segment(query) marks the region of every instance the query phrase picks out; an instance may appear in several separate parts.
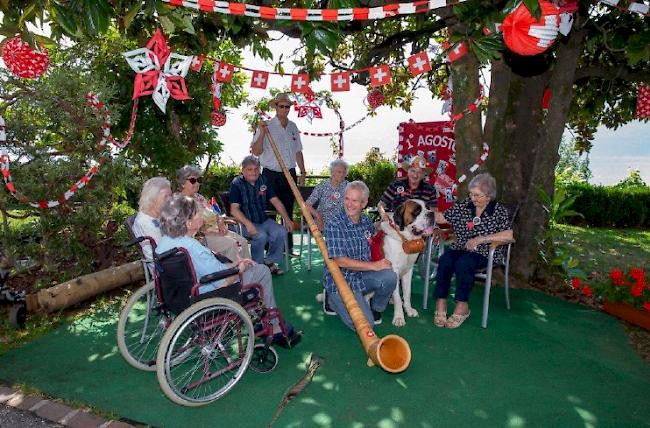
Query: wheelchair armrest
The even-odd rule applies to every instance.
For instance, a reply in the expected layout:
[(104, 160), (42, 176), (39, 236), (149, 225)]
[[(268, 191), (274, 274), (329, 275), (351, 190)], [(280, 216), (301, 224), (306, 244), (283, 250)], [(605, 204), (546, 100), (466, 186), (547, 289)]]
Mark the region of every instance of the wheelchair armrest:
[(133, 239), (124, 244), (124, 247), (127, 247), (132, 246), (141, 242), (145, 240), (145, 237), (141, 236)]
[(224, 218), (223, 216), (224, 223), (227, 225), (238, 225), (239, 223), (237, 220), (232, 217), (225, 216)]
[(234, 267), (228, 269), (212, 273), (204, 276), (200, 278), (199, 283), (202, 284), (208, 283), (220, 280), (228, 277), (234, 275), (239, 274), (239, 267)]
[(179, 251), (181, 251), (177, 248), (175, 247), (173, 248), (155, 256), (156, 259), (160, 261), (161, 260), (163, 260), (175, 254)]

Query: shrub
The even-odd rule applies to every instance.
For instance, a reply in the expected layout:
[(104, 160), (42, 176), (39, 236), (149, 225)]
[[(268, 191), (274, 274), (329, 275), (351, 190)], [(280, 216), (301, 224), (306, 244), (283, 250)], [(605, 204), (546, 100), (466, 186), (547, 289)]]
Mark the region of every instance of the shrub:
[(583, 215), (584, 219), (571, 218), (563, 221), (574, 224), (585, 223), (594, 227), (614, 227), (618, 228), (635, 227), (650, 227), (650, 187), (631, 187), (627, 188), (602, 186), (595, 186), (584, 183), (575, 183), (565, 186), (567, 196), (571, 197), (575, 196), (574, 209)]
[(218, 192), (229, 191), (231, 183), (234, 178), (240, 174), (241, 169), (239, 165), (231, 165), (213, 164), (204, 177), (204, 181), (201, 187), (200, 193), (205, 197), (209, 198), (218, 194)]
[(364, 160), (351, 166), (347, 177), (348, 181), (361, 180), (369, 187), (370, 193), (368, 206), (375, 206), (379, 200), (381, 195), (392, 181), (395, 180), (397, 168), (394, 162), (388, 159), (375, 148), (373, 148), (367, 154)]

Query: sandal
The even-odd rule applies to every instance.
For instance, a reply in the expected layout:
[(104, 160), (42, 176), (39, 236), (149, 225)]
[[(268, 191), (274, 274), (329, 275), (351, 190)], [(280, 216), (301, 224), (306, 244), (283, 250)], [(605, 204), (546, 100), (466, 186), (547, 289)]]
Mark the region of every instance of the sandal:
[(447, 320), (445, 325), (446, 327), (451, 329), (458, 328), (470, 315), (471, 311), (468, 311), (468, 313), (463, 315), (461, 314), (453, 313)]
[(434, 324), (438, 327), (445, 327), (447, 320), (447, 318), (446, 311), (437, 311), (436, 309), (434, 316), (434, 321), (433, 319)]

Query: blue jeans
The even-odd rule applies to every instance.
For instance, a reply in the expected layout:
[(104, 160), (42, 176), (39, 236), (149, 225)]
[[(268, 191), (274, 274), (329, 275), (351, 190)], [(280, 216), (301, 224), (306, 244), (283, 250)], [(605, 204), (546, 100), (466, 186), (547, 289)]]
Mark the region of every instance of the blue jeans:
[[(264, 223), (260, 224), (254, 223), (257, 233), (251, 240), (251, 255), (253, 260), (261, 265), (267, 260), (278, 264), (282, 261), (285, 241), (287, 234), (285, 227), (268, 218)], [(252, 238), (244, 226), (243, 229), (243, 235), (247, 238)], [(264, 249), (268, 242), (269, 247), (265, 258)]]
[[(397, 284), (397, 276), (391, 268), (379, 271), (362, 271), (363, 289), (353, 293), (360, 308), (363, 312), (369, 324), (374, 326), (374, 319), (372, 311), (381, 312), (385, 310), (391, 296)], [(346, 326), (354, 330), (355, 329), (350, 316), (337, 290), (336, 292), (324, 294), (329, 300), (329, 305), (339, 316)], [(374, 297), (371, 299), (372, 309), (363, 296), (372, 292), (374, 292)]]
[(436, 287), (434, 293), (434, 299), (444, 299), (448, 298), (452, 275), (456, 274), (456, 287), (455, 300), (458, 302), (467, 302), (474, 282), (474, 275), (476, 271), (487, 266), (487, 258), (475, 252), (460, 250), (446, 249), (439, 261), (436, 279)]

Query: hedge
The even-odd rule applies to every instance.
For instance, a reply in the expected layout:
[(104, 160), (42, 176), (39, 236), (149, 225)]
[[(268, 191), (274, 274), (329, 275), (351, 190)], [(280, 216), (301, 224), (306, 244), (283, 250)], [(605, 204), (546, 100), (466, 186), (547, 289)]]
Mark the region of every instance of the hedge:
[(645, 228), (650, 227), (650, 187), (623, 188), (607, 186), (596, 186), (584, 183), (575, 183), (564, 186), (568, 197), (575, 195), (576, 199), (571, 209), (583, 214), (584, 218), (576, 217), (565, 220), (573, 224), (587, 224), (594, 227), (613, 227), (617, 228), (638, 227)]

